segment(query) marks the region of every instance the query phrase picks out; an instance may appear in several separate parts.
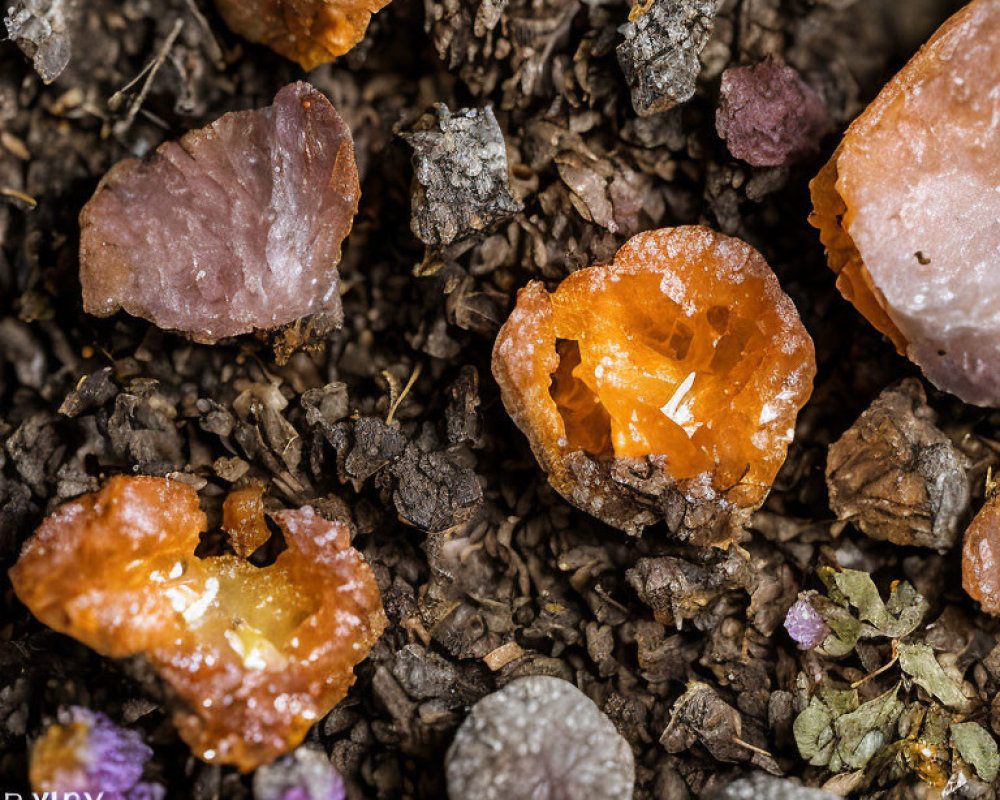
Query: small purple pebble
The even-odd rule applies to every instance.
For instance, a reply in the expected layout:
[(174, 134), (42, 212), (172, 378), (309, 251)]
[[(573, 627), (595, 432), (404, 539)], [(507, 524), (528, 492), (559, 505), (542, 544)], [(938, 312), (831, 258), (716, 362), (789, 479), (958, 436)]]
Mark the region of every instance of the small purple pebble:
[(345, 800), (346, 792), (344, 781), (323, 752), (304, 746), (271, 764), (259, 768), (254, 775), (253, 792), (255, 800)]
[(144, 743), (138, 732), (119, 727), (107, 715), (79, 706), (59, 710), (56, 723), (50, 725), (34, 745), (31, 752), (30, 777), (33, 791), (94, 791), (102, 793), (105, 800), (161, 800), (165, 794), (162, 786), (139, 783), (145, 764), (152, 755), (152, 750)]
[(809, 650), (818, 646), (831, 631), (823, 618), (815, 609), (809, 601), (807, 593), (801, 593), (798, 600), (790, 607), (785, 619), (784, 626), (791, 637), (802, 650)]
[(756, 65), (730, 68), (723, 73), (716, 122), (717, 134), (725, 140), (730, 153), (751, 165), (760, 167), (779, 166), (818, 154), (821, 139), (832, 127), (827, 109), (821, 98), (794, 70), (779, 59), (770, 56)]

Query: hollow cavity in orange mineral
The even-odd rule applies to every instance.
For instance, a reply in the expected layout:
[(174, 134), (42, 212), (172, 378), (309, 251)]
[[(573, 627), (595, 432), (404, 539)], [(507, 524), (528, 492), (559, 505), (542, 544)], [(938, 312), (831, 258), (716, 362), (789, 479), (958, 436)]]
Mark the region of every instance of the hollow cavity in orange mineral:
[(372, 15), (386, 6), (392, 0), (215, 0), (220, 14), (233, 32), (253, 42), (266, 45), (280, 54), (299, 63), (304, 69), (309, 70), (345, 54), (361, 41), (368, 27)]
[(981, 604), (984, 611), (991, 614), (1000, 615), (1000, 497), (994, 496), (987, 500), (966, 531), (963, 544), (962, 573), (963, 587), (970, 596)]
[(891, 338), (898, 350), (917, 364), (936, 385), (974, 404), (1000, 405), (1000, 323), (995, 300), (1000, 292), (1000, 272), (995, 267), (1000, 241), (1000, 81), (1000, 0), (975, 0), (948, 20), (851, 125), (834, 155), (811, 184), (814, 212), (810, 220), (819, 230), (841, 293), (879, 330)]
[(609, 266), (595, 266), (569, 275), (552, 294), (536, 281), (520, 291), (516, 307), (495, 342), (493, 367), (507, 410), (527, 437), (554, 487), (571, 501), (609, 523), (632, 531), (651, 521), (649, 511), (657, 509), (657, 489), (678, 488), (688, 500), (726, 508), (754, 508), (762, 502), (787, 452), (797, 413), (810, 395), (815, 366), (813, 345), (793, 305), (760, 254), (740, 241), (697, 226), (642, 233), (626, 243)]
[(288, 546), (269, 567), (259, 568), (232, 554), (199, 559), (193, 554), (206, 523), (196, 492), (184, 484), (153, 477), (114, 477), (99, 491), (60, 506), (29, 540), (10, 575), (16, 594), (40, 621), (110, 657), (145, 656), (177, 698), (173, 719), (181, 736), (201, 759), (251, 770), (298, 745), (310, 727), (343, 698), (354, 680), (353, 667), (365, 658), (386, 624), (379, 593), (370, 569), (350, 543), (347, 526), (325, 520), (308, 507), (273, 514)]

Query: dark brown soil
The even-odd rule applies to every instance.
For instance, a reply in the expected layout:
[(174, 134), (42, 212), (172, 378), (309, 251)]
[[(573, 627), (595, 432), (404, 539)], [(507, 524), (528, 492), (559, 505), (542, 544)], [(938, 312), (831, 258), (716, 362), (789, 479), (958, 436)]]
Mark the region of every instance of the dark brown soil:
[[(345, 327), (283, 363), (263, 337), (204, 347), (122, 314), (105, 322), (83, 314), (77, 272), (78, 212), (108, 167), (234, 110), (265, 105), (282, 85), (304, 76), (295, 65), (229, 34), (207, 0), (88, 0), (73, 35), (74, 57), (58, 81), (45, 87), (12, 42), (0, 46), (0, 790), (26, 791), (27, 745), (62, 704), (86, 704), (142, 731), (155, 749), (148, 777), (166, 783), (169, 798), (248, 798), (248, 778), (192, 759), (168, 722), (159, 688), (139, 662), (113, 663), (42, 627), (13, 596), (5, 576), (23, 541), (51, 508), (119, 472), (176, 476), (196, 486), (213, 520), (230, 486), (255, 476), (269, 481), (269, 504), (347, 509), (357, 526), (356, 543), (376, 571), (390, 623), (347, 699), (311, 732), (346, 777), (351, 798), (443, 798), (443, 753), (471, 703), (517, 675), (545, 673), (572, 680), (602, 707), (636, 751), (638, 799), (700, 797), (752, 764), (820, 786), (831, 774), (800, 759), (790, 726), (807, 699), (796, 676), (824, 671), (851, 682), (891, 660), (889, 641), (873, 641), (838, 662), (799, 651), (780, 626), (799, 589), (819, 589), (815, 567), (835, 565), (870, 571), (881, 589), (905, 577), (930, 601), (935, 648), (955, 654), (981, 701), (972, 717), (1000, 732), (990, 703), (1000, 678), (993, 625), (960, 590), (958, 550), (943, 553), (873, 541), (832, 515), (823, 476), (827, 450), (886, 386), (917, 372), (837, 294), (815, 231), (807, 225), (809, 180), (836, 144), (837, 135), (956, 4), (948, 0), (723, 0), (693, 100), (656, 118), (638, 119), (614, 51), (629, 4), (607, 0), (398, 0), (376, 17), (365, 41), (337, 65), (316, 69), (308, 79), (331, 98), (354, 132), (364, 197), (342, 264)], [(698, 222), (744, 238), (766, 255), (815, 338), (820, 375), (776, 487), (757, 519), (745, 553), (713, 554), (673, 543), (661, 525), (634, 540), (571, 508), (551, 490), (501, 403), (488, 366), (492, 342), (518, 288), (531, 277), (554, 283), (573, 269), (605, 260), (637, 230)], [(492, 104), (506, 140), (515, 191), (525, 208), (498, 228), (429, 254), (410, 231), (411, 149), (398, 135), (438, 101), (453, 110)], [(779, 54), (822, 94), (837, 130), (816, 160), (793, 168), (754, 169), (732, 159), (714, 129), (721, 70)], [(940, 426), (970, 458), (974, 509), (982, 500), (985, 468), (995, 462), (998, 416), (930, 391)], [(674, 702), (697, 680), (740, 717), (742, 746), (728, 729), (692, 715), (688, 737), (661, 742)], [(392, 469), (343, 473), (352, 442), (374, 433), (351, 418), (388, 417), (398, 435)], [(913, 768), (865, 775), (861, 797), (935, 796)], [(639, 578), (667, 568), (681, 572), (656, 620)], [(150, 61), (166, 54), (140, 103), (143, 79), (115, 100)], [(900, 673), (890, 671), (865, 684), (865, 699), (891, 687)], [(628, 224), (607, 230), (598, 211), (607, 201)]]

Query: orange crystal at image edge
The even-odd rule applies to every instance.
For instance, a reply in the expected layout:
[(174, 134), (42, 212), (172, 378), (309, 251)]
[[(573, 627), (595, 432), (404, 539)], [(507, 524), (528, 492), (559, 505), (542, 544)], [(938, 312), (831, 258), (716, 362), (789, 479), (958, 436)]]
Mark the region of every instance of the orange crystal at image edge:
[(217, 9), (229, 28), (235, 33), (253, 42), (266, 45), (279, 54), (297, 62), (307, 71), (347, 53), (363, 39), (372, 15), (388, 5), (391, 0), (216, 0)]
[(962, 577), (963, 587), (972, 599), (981, 603), (983, 611), (995, 615), (1000, 615), (1000, 499), (995, 496), (988, 499), (982, 508), (974, 518), (966, 532), (963, 545), (962, 566)]
[(386, 625), (377, 585), (361, 554), (351, 547), (347, 526), (326, 520), (307, 507), (273, 514), (288, 544), (272, 565), (260, 569), (231, 554), (199, 559), (193, 555), (206, 521), (193, 488), (158, 477), (118, 477), (110, 479), (100, 491), (59, 506), (29, 539), (10, 575), (16, 595), (40, 621), (112, 658), (143, 655), (179, 700), (173, 718), (180, 735), (200, 758), (250, 771), (299, 745), (310, 727), (342, 700), (354, 679), (353, 667), (364, 659)]
[[(515, 309), (497, 337), (492, 364), (507, 411), (525, 434), (553, 486), (570, 501), (615, 526), (633, 528), (619, 521), (621, 489), (599, 480), (583, 486), (568, 465), (572, 453), (584, 452), (592, 462), (651, 462), (688, 495), (723, 507), (752, 508), (762, 503), (784, 459), (798, 411), (810, 395), (815, 366), (813, 346), (791, 302), (760, 255), (743, 242), (695, 226), (653, 231), (633, 237), (617, 254), (612, 265), (587, 268), (572, 274), (551, 294), (535, 281), (520, 291)], [(654, 520), (639, 512), (637, 528)]]
[(942, 25), (847, 129), (838, 148), (810, 185), (813, 207), (809, 220), (818, 230), (841, 293), (938, 387), (971, 404), (1000, 406), (1000, 327), (993, 302), (1000, 284), (995, 264), (1000, 225), (998, 187), (1000, 165), (995, 155), (1000, 141), (997, 71), (1000, 67), (1000, 0), (972, 0)]

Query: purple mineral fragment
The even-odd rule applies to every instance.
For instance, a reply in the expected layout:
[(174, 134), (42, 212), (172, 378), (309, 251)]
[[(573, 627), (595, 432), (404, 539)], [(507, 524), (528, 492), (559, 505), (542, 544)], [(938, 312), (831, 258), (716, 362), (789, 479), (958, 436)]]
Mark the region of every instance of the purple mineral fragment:
[(137, 732), (116, 726), (106, 715), (78, 706), (73, 706), (59, 711), (56, 723), (50, 725), (32, 747), (29, 772), (32, 789), (37, 792), (82, 792), (103, 793), (104, 800), (161, 800), (165, 794), (162, 786), (140, 782), (144, 766), (153, 753)]
[(791, 637), (803, 650), (809, 650), (818, 646), (831, 631), (822, 616), (818, 613), (810, 602), (809, 597), (812, 593), (803, 592), (789, 610), (785, 619), (784, 626)]
[(254, 800), (344, 800), (346, 792), (343, 780), (324, 753), (307, 746), (302, 746), (289, 755), (258, 769), (254, 775), (253, 786)]
[(773, 56), (755, 65), (729, 68), (723, 73), (716, 122), (717, 133), (724, 139), (731, 154), (753, 166), (763, 167), (784, 165), (817, 154), (822, 137), (831, 130), (831, 121), (825, 105), (817, 93), (789, 66)]
[(262, 329), (272, 329), (316, 313), (341, 318), (338, 265), (343, 240), (350, 231), (360, 195), (351, 131), (324, 95), (308, 84), (299, 82), (282, 88), (268, 108), (227, 114), (205, 128), (189, 132), (178, 141), (166, 143), (143, 161), (125, 160), (111, 168), (81, 213), (80, 273), (85, 311), (105, 317), (120, 309), (207, 342)]

